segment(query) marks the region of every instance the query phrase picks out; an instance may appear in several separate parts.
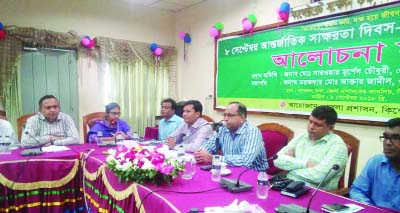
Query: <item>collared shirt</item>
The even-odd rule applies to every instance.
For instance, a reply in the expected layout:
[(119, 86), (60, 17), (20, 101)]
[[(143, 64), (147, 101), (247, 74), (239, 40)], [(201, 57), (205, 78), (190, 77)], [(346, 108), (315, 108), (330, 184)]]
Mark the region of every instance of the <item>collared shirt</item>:
[(54, 145), (60, 145), (79, 144), (79, 135), (72, 118), (68, 115), (60, 112), (57, 119), (53, 123), (49, 123), (40, 112), (33, 116), (28, 119), (24, 131), (27, 134), (22, 134), (21, 143), (23, 147), (27, 147), (38, 146), (43, 145), (50, 142), (50, 136), (56, 136), (65, 137), (62, 139), (53, 141)]
[(176, 143), (178, 144), (182, 143), (184, 146), (185, 151), (189, 152), (193, 152), (200, 148), (201, 144), (213, 136), (213, 131), (211, 126), (207, 121), (202, 118), (198, 118), (190, 127), (187, 123), (184, 123), (169, 136), (171, 137), (175, 137)]
[(400, 172), (395, 170), (391, 164), (391, 162), (382, 154), (378, 154), (380, 155), (376, 155), (369, 160), (364, 168), (361, 173), (359, 177), (354, 181), (350, 191), (350, 197), (355, 200), (366, 203), (382, 207), (400, 210)]
[[(225, 163), (229, 165), (238, 166), (243, 166), (255, 169), (259, 171), (265, 171), (268, 167), (264, 145), (260, 130), (258, 128), (246, 121), (236, 132), (232, 134), (225, 126), (221, 127), (219, 133), (202, 145), (202, 148), (213, 154), (216, 153), (220, 146), (224, 156), (223, 158)], [(217, 144), (217, 138), (219, 141)]]
[(160, 140), (164, 140), (174, 131), (179, 127), (181, 126), (184, 121), (182, 118), (174, 114), (170, 119), (166, 120), (165, 118), (161, 119), (159, 123), (158, 134), (158, 139)]
[(118, 119), (116, 125), (110, 126), (110, 125), (109, 121), (105, 120), (99, 120), (95, 122), (95, 123), (90, 129), (88, 133), (88, 140), (89, 142), (93, 141), (93, 136), (96, 136), (99, 131), (104, 135), (101, 136), (106, 137), (113, 137), (116, 133), (117, 132), (122, 132), (130, 137), (130, 128), (129, 124), (124, 121), (120, 119)]
[[(278, 158), (274, 161), (274, 165), (281, 169), (288, 171), (287, 178), (299, 181), (303, 181), (310, 186), (317, 187), (335, 163), (340, 166), (338, 171), (332, 170), (329, 175), (321, 186), (321, 189), (326, 190), (338, 189), (338, 183), (342, 174), (343, 174), (348, 157), (348, 153), (347, 148), (340, 136), (332, 133), (327, 134), (322, 138), (314, 142), (309, 137), (308, 132), (294, 139), (278, 152)], [(317, 165), (313, 167), (307, 168), (306, 165), (308, 161), (316, 163)], [(294, 157), (286, 155), (289, 150), (294, 150)]]
[(9, 121), (4, 120), (0, 119), (0, 139), (4, 139), (4, 137), (10, 137), (12, 143), (13, 143), (17, 144), (18, 142), (15, 132), (14, 132), (12, 127)]

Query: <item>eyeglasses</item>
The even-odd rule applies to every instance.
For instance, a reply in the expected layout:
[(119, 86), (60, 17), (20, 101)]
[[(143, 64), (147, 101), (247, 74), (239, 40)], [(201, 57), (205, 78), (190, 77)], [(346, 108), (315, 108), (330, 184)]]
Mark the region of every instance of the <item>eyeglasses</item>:
[(387, 141), (388, 140), (392, 143), (400, 143), (400, 135), (398, 134), (392, 134), (394, 135), (389, 135), (391, 136), (387, 135), (379, 136), (380, 141), (383, 142)]
[(231, 118), (232, 117), (240, 115), (241, 114), (235, 114), (227, 113), (223, 113), (222, 116), (225, 117)]
[(109, 112), (110, 114), (114, 116), (118, 115), (118, 116), (122, 113), (118, 112)]

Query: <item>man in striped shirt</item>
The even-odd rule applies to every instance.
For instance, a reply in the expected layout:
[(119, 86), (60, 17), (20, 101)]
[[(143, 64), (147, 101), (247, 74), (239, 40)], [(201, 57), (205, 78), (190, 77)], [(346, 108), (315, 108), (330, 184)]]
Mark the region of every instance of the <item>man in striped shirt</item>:
[(79, 135), (74, 123), (71, 117), (66, 114), (60, 112), (60, 107), (57, 98), (52, 95), (47, 95), (42, 97), (39, 101), (39, 107), (40, 111), (35, 115), (31, 117), (27, 120), (26, 126), (22, 135), (21, 143), (23, 147), (45, 146), (50, 145), (60, 145), (79, 144)]
[(226, 125), (220, 128), (219, 133), (204, 143), (199, 150), (194, 153), (195, 158), (198, 163), (210, 164), (212, 161), (212, 154), (216, 154), (220, 149), (224, 155), (223, 159), (226, 164), (234, 166), (243, 166), (260, 171), (265, 171), (268, 167), (264, 145), (260, 130), (255, 126), (251, 124), (246, 120), (247, 114), (246, 106), (239, 102), (231, 102), (227, 107), (224, 114), (223, 114)]

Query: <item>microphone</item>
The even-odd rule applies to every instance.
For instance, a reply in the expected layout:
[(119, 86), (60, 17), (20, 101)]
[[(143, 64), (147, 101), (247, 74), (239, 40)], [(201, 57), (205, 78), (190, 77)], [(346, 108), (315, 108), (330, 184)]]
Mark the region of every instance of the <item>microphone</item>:
[(329, 170), (317, 187), (311, 196), (307, 206), (307, 208), (305, 208), (295, 204), (282, 204), (275, 210), (279, 213), (318, 213), (310, 209), (310, 206), (312, 201), (316, 194), (316, 193), (325, 181), (327, 177), (328, 177), (332, 170), (337, 170), (341, 167), (339, 165), (335, 164), (329, 169)]
[[(22, 156), (32, 156), (39, 155), (43, 153), (42, 150), (42, 146), (40, 144), (39, 147), (38, 146), (24, 149), (21, 153)], [(41, 142), (34, 137), (27, 131), (24, 132), (24, 133), (31, 138), (36, 142), (40, 143)]]

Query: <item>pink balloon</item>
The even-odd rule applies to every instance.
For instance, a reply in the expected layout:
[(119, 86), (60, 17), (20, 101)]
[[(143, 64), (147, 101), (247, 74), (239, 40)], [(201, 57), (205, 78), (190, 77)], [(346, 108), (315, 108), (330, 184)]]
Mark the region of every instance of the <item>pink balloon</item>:
[(154, 50), (154, 54), (157, 56), (161, 56), (163, 52), (163, 49), (159, 47)]
[(90, 40), (87, 38), (83, 38), (81, 41), (82, 46), (86, 47), (90, 44)]
[(95, 45), (95, 41), (92, 39), (89, 40), (89, 45), (87, 45), (87, 48), (93, 48)]
[(243, 23), (243, 22), (248, 20), (248, 18), (246, 17), (242, 19), (242, 25)]
[(243, 21), (242, 26), (245, 31), (250, 31), (253, 27), (252, 23), (248, 20), (244, 20), (246, 21)]
[(218, 36), (219, 36), (219, 32), (213, 25), (209, 30), (209, 32), (210, 36), (214, 38)]
[(186, 33), (184, 32), (180, 32), (179, 34), (179, 38), (182, 40), (184, 40)]
[(277, 14), (279, 15), (279, 19), (283, 21), (288, 21), (289, 17), (289, 13), (287, 12), (283, 12), (281, 11)]

